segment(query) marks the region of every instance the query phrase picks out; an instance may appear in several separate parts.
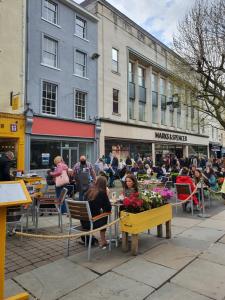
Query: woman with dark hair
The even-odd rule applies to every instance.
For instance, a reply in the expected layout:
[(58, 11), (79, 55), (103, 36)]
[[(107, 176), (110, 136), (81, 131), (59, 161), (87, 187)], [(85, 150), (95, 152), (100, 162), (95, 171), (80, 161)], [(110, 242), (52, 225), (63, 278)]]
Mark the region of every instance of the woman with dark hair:
[(205, 175), (208, 179), (209, 187), (213, 190), (215, 191), (218, 190), (217, 178), (216, 178), (214, 170), (210, 167), (206, 167)]
[(136, 177), (132, 174), (128, 174), (125, 179), (124, 190), (124, 195), (125, 197), (129, 197), (132, 194), (138, 192), (138, 183)]
[[(92, 187), (90, 187), (85, 195), (85, 201), (89, 201), (89, 204), (92, 216), (93, 217), (105, 212), (111, 212), (111, 206), (107, 193), (107, 181), (105, 177), (101, 176), (98, 176), (96, 182)], [(100, 231), (100, 244), (101, 248), (103, 248), (107, 246), (107, 242), (105, 236), (106, 229)], [(94, 224), (94, 229), (97, 228), (101, 227), (107, 224), (107, 217), (95, 221)], [(90, 229), (90, 225), (89, 221), (81, 221), (82, 226), (83, 228), (88, 230)]]

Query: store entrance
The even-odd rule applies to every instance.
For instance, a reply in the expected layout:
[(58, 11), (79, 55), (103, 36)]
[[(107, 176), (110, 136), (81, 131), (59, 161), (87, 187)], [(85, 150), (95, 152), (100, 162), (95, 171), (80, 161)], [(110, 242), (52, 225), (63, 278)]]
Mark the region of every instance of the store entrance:
[(63, 147), (62, 149), (61, 147), (61, 156), (62, 156), (64, 161), (68, 166), (69, 168), (73, 168), (73, 167), (78, 160), (78, 148), (72, 147), (74, 148), (67, 148)]
[(8, 151), (14, 152), (13, 153), (15, 157), (14, 161), (12, 162), (12, 166), (13, 168), (17, 168), (17, 158), (18, 148), (17, 150), (18, 144), (18, 140), (16, 139), (1, 138), (0, 141), (0, 156), (1, 156)]

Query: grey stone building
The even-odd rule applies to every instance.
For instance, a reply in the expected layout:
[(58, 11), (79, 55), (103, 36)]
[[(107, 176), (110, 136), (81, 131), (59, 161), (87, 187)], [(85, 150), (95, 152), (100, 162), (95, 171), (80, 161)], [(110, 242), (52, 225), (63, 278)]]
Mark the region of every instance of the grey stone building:
[(26, 64), (26, 98), (27, 103), (26, 118), (26, 169), (40, 171), (50, 168), (56, 155), (62, 155), (67, 164), (71, 167), (79, 159), (79, 155), (86, 154), (89, 160), (93, 161), (97, 154), (97, 146), (98, 134), (96, 130), (97, 102), (97, 61), (98, 57), (97, 48), (97, 18), (72, 0), (28, 0), (27, 6)]

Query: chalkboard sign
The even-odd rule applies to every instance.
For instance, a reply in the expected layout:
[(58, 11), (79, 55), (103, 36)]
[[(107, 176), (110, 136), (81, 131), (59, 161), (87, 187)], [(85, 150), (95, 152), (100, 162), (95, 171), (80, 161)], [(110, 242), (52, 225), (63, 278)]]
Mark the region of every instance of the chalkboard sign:
[(19, 180), (21, 181), (15, 181), (1, 182), (0, 180), (0, 207), (5, 206), (11, 206), (23, 204), (28, 204), (32, 202), (30, 195), (27, 189), (23, 180)]

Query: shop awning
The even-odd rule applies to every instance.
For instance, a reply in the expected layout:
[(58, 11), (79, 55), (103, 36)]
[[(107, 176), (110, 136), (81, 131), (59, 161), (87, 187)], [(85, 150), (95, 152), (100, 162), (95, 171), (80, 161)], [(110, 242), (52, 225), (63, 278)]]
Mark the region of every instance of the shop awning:
[(57, 136), (75, 137), (86, 138), (95, 138), (95, 125), (93, 124), (88, 124), (76, 122), (67, 121), (63, 120), (38, 117), (34, 117), (33, 120), (32, 130), (32, 134), (40, 135)]

